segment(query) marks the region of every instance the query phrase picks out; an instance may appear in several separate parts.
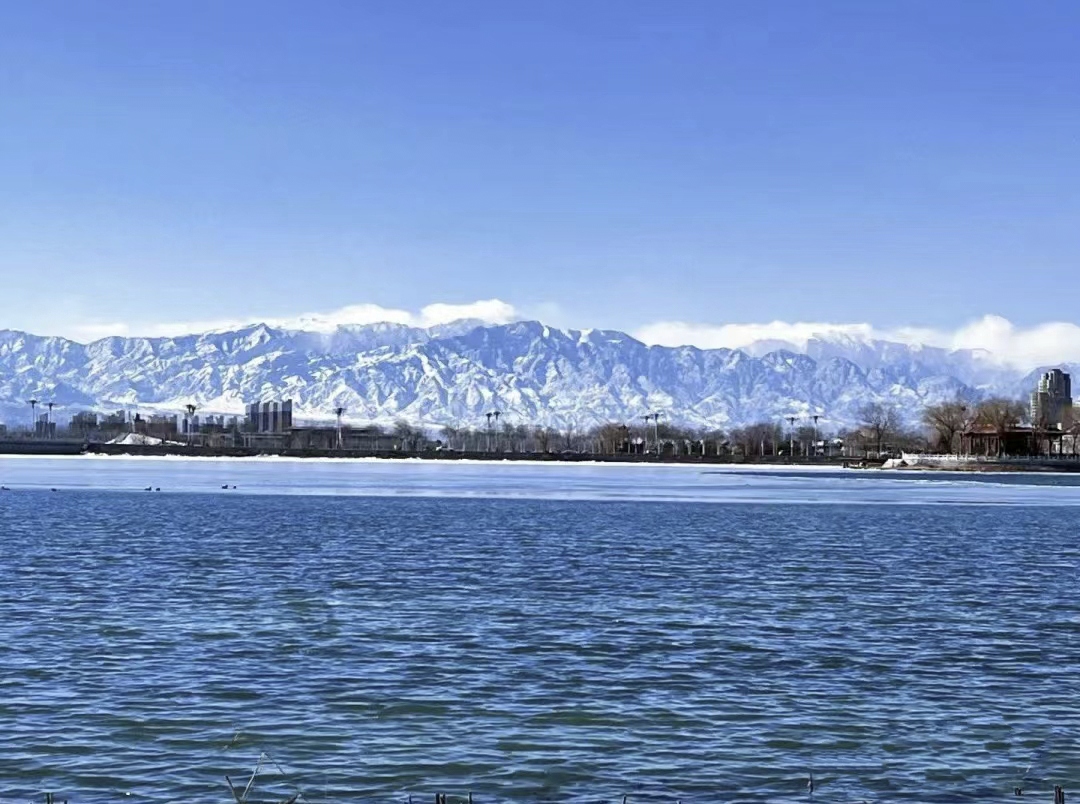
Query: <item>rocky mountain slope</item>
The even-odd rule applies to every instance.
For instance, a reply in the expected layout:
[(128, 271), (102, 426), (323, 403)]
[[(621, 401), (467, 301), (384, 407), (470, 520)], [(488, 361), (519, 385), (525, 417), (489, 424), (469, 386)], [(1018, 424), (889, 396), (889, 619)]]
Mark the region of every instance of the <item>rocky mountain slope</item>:
[(177, 411), (192, 401), (204, 412), (239, 413), (245, 401), (261, 398), (293, 398), (300, 418), (330, 419), (334, 407), (344, 406), (349, 420), (387, 422), (400, 418), (426, 425), (479, 426), (488, 410), (499, 409), (507, 422), (585, 427), (599, 422), (631, 420), (658, 409), (672, 422), (704, 427), (728, 427), (767, 419), (820, 414), (826, 427), (852, 424), (866, 401), (893, 402), (913, 421), (923, 406), (961, 393), (1023, 395), (1033, 384), (1032, 376), (1001, 368), (981, 353), (957, 352), (878, 341), (813, 340), (803, 354), (784, 349), (709, 350), (648, 346), (618, 331), (553, 329), (534, 321), (491, 326), (460, 322), (430, 329), (391, 324), (341, 328), (329, 334), (277, 329), (265, 325), (175, 338), (108, 338), (87, 344), (15, 331), (0, 331), (0, 418), (12, 426), (29, 422), (29, 398), (56, 402), (59, 420), (79, 408)]

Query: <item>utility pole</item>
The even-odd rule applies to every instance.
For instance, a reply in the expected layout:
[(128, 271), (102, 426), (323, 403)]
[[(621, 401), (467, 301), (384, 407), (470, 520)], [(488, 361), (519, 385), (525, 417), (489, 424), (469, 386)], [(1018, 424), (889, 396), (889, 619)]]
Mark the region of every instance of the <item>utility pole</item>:
[(335, 408), (336, 422), (336, 445), (339, 450), (343, 448), (342, 421), (346, 408), (340, 406)]
[(187, 428), (188, 432), (188, 444), (190, 447), (193, 443), (193, 435), (194, 415), (197, 409), (195, 405), (189, 403), (186, 407), (188, 418), (188, 424)]

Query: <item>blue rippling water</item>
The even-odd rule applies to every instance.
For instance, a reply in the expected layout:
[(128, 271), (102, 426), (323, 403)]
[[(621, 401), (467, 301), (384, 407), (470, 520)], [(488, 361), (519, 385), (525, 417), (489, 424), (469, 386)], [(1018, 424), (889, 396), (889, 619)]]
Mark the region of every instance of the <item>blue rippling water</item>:
[[(1077, 507), (1017, 505), (819, 505), (700, 502), (149, 494), (67, 489), (9, 491), (0, 503), (0, 799), (29, 800), (51, 789), (74, 801), (227, 801), (224, 774), (244, 779), (261, 752), (269, 752), (310, 801), (425, 801), (434, 791), (473, 792), (478, 801), (750, 801), (807, 801), (806, 774), (816, 775), (815, 801), (991, 801), (1060, 784), (1080, 788), (1080, 546)], [(255, 788), (263, 795), (289, 790), (271, 767)]]

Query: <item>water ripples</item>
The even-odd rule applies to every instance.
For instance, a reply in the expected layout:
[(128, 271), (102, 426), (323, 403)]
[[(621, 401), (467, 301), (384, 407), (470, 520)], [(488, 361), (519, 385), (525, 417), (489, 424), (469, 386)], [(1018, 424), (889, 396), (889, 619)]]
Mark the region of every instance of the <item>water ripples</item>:
[(976, 801), (1080, 781), (1080, 630), (1078, 517), (1071, 508), (960, 506), (841, 506), (138, 494), (23, 491), (0, 500), (0, 791), (9, 799), (57, 789), (74, 800), (227, 800), (223, 776), (244, 777), (262, 750), (270, 753), (313, 800), (403, 800), (404, 795), (473, 790), (479, 801), (528, 800), (806, 801), (806, 774), (815, 772), (815, 801)]

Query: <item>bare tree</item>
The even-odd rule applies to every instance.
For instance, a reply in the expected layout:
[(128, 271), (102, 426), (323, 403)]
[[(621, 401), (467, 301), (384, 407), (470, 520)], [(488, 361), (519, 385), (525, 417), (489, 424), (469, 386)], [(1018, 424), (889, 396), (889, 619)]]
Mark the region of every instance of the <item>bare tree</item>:
[(997, 397), (980, 402), (976, 408), (974, 418), (977, 423), (985, 426), (992, 427), (998, 438), (997, 453), (999, 457), (1004, 453), (1005, 441), (1009, 430), (1018, 426), (1025, 414), (1025, 407), (1021, 402), (1007, 398)]
[(767, 454), (775, 454), (778, 437), (777, 424), (766, 422), (762, 422), (733, 430), (729, 437), (732, 445), (746, 457), (762, 457)]
[(552, 440), (553, 433), (549, 428), (541, 427), (536, 427), (533, 433), (534, 440), (535, 440), (540, 452), (545, 453), (549, 453)]
[(804, 456), (808, 457), (814, 454), (816, 442), (817, 430), (814, 425), (804, 425), (797, 428), (795, 435), (795, 441), (797, 446), (801, 446)]
[(454, 449), (455, 440), (458, 435), (458, 429), (450, 425), (446, 425), (441, 429), (440, 433), (444, 440), (446, 448), (452, 450)]
[(891, 405), (878, 402), (871, 402), (863, 406), (859, 412), (859, 423), (872, 442), (876, 444), (877, 454), (881, 455), (885, 441), (897, 431), (900, 420), (896, 408)]
[(1048, 456), (1052, 453), (1052, 432), (1057, 428), (1047, 410), (1040, 408), (1031, 421), (1034, 451), (1036, 456), (1041, 456), (1043, 449), (1043, 443), (1046, 442), (1046, 452)]
[(1073, 457), (1076, 457), (1078, 453), (1078, 440), (1080, 440), (1080, 419), (1074, 419), (1071, 424), (1068, 430), (1071, 437), (1071, 448)]
[(957, 441), (960, 434), (970, 426), (975, 412), (974, 407), (958, 396), (956, 399), (927, 407), (924, 411), (922, 417), (922, 422), (936, 437), (940, 448), (949, 454), (957, 451)]

